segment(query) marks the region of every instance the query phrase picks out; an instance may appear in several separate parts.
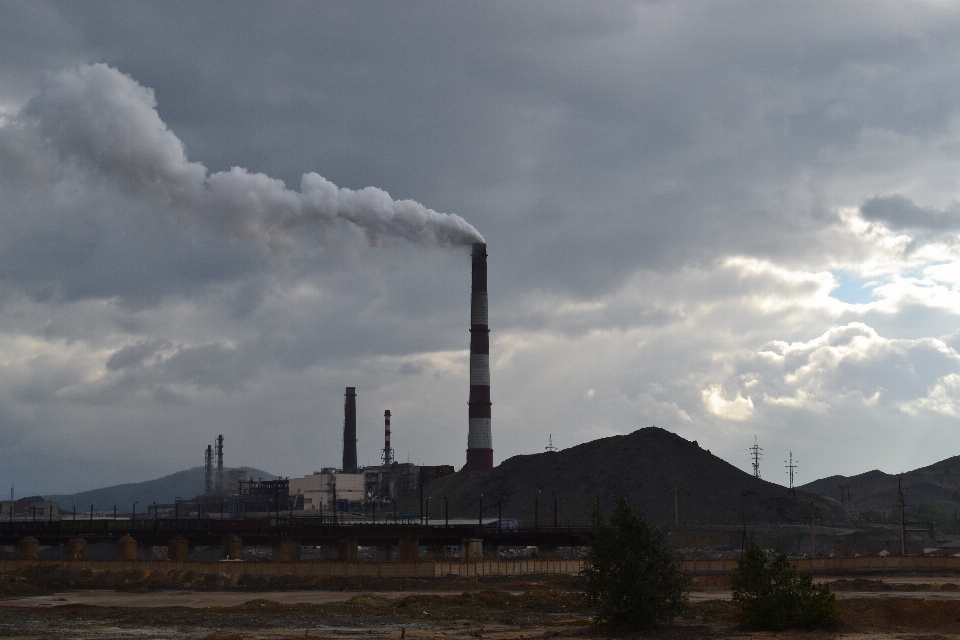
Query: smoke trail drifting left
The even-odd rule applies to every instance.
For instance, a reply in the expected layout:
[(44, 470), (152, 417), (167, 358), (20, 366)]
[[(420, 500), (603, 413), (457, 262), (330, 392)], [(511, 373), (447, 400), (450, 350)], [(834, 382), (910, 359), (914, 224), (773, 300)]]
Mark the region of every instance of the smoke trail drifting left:
[(397, 237), (418, 245), (455, 246), (484, 242), (480, 233), (460, 216), (440, 213), (411, 200), (395, 201), (383, 190), (372, 187), (356, 190), (340, 188), (314, 172), (303, 174), (299, 192), (287, 188), (283, 181), (239, 167), (211, 174), (203, 164), (188, 161), (183, 143), (166, 125), (157, 113), (154, 92), (117, 70), (101, 63), (55, 72), (45, 78), (41, 90), (21, 112), (5, 120), (0, 128), (0, 150), (6, 162), (55, 156), (57, 161), (36, 162), (49, 174), (69, 168), (98, 174), (118, 183), (124, 191), (168, 205), (183, 215), (200, 219), (214, 219), (235, 236), (279, 250), (293, 243), (288, 233), (299, 226), (312, 225), (320, 229), (340, 218), (362, 229), (372, 244), (385, 235)]

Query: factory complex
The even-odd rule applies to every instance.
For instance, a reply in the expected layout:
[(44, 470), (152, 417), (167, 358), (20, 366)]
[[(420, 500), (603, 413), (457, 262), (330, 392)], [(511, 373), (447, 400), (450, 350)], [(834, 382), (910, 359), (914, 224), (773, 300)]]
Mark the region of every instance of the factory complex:
[[(380, 465), (359, 468), (357, 452), (357, 387), (346, 387), (344, 397), (343, 452), (341, 468), (324, 468), (302, 477), (273, 480), (255, 479), (235, 470), (225, 471), (223, 461), (223, 435), (218, 436), (215, 446), (208, 444), (205, 457), (206, 484), (204, 494), (188, 501), (196, 505), (191, 511), (229, 514), (234, 517), (275, 512), (299, 512), (303, 515), (346, 517), (350, 515), (391, 514), (398, 518), (397, 502), (404, 497), (414, 495), (428, 482), (455, 473), (454, 465), (428, 466), (397, 462), (391, 444), (391, 410), (384, 410), (384, 443)], [(468, 424), (465, 472), (493, 468), (493, 449), (492, 442), (486, 244), (476, 242), (472, 247), (472, 257)]]

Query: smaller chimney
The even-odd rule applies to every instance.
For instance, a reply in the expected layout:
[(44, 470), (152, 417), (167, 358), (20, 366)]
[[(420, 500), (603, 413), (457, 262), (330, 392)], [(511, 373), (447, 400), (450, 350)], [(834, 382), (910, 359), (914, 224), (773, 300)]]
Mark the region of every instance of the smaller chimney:
[(213, 492), (213, 446), (208, 444), (205, 453), (205, 495), (210, 496)]
[(223, 475), (224, 465), (224, 438), (222, 434), (217, 436), (215, 452), (216, 462), (216, 493), (220, 496), (224, 490), (224, 479)]
[(391, 428), (390, 424), (391, 416), (391, 412), (388, 408), (384, 413), (385, 427), (385, 444), (382, 456), (384, 466), (390, 466), (394, 460), (394, 453), (391, 447)]
[(357, 473), (358, 467), (357, 461), (356, 412), (356, 387), (346, 387), (344, 411), (343, 448), (342, 471), (345, 473)]

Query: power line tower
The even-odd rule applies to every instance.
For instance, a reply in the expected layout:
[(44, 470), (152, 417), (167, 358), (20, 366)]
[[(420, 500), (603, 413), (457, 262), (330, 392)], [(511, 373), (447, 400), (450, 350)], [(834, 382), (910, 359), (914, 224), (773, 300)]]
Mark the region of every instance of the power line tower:
[(549, 434), (548, 445), (549, 446), (545, 447), (545, 451), (550, 452), (554, 452), (558, 450), (552, 443), (552, 434)]
[(841, 496), (841, 503), (844, 504), (850, 501), (850, 496), (849, 492), (850, 486), (842, 484), (839, 485)]
[(755, 442), (753, 446), (748, 449), (752, 461), (753, 473), (754, 477), (760, 479), (760, 474), (759, 470), (760, 464), (760, 460), (763, 455), (762, 453), (763, 449), (759, 447), (756, 436), (755, 437)]
[(796, 495), (794, 487), (794, 478), (797, 467), (792, 457), (792, 449), (789, 455), (789, 461), (784, 461), (789, 474), (789, 482), (788, 497), (796, 498)]

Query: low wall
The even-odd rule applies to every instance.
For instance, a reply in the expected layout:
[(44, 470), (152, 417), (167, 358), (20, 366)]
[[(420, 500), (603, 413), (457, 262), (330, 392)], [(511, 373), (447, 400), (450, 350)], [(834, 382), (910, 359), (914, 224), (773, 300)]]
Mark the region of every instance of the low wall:
[(581, 571), (582, 562), (578, 560), (532, 560), (465, 562), (440, 562), (432, 561), (410, 562), (338, 561), (249, 562), (237, 561), (207, 562), (198, 561), (178, 562), (158, 560), (121, 561), (115, 560), (32, 560), (0, 559), (0, 572), (36, 565), (62, 565), (100, 570), (125, 570), (134, 569), (146, 571), (166, 570), (237, 575), (280, 575), (334, 577), (366, 577), (389, 578), (397, 577), (436, 578), (448, 576), (480, 577), (560, 574), (575, 575)]
[[(434, 578), (450, 576), (476, 577), (538, 575), (578, 575), (583, 567), (583, 561), (537, 559), (502, 561), (454, 562), (434, 561), (408, 562), (342, 561), (243, 562), (239, 561), (205, 562), (198, 561), (178, 562), (155, 560), (121, 561), (117, 560), (35, 560), (1, 559), (0, 572), (36, 565), (64, 565), (101, 570), (170, 570), (229, 574), (391, 578), (396, 577)], [(960, 557), (928, 556), (846, 556), (836, 557), (797, 559), (790, 561), (797, 569), (813, 573), (878, 572), (889, 571), (960, 571)], [(734, 559), (719, 560), (687, 560), (682, 562), (682, 571), (700, 574), (733, 572), (738, 564)]]

